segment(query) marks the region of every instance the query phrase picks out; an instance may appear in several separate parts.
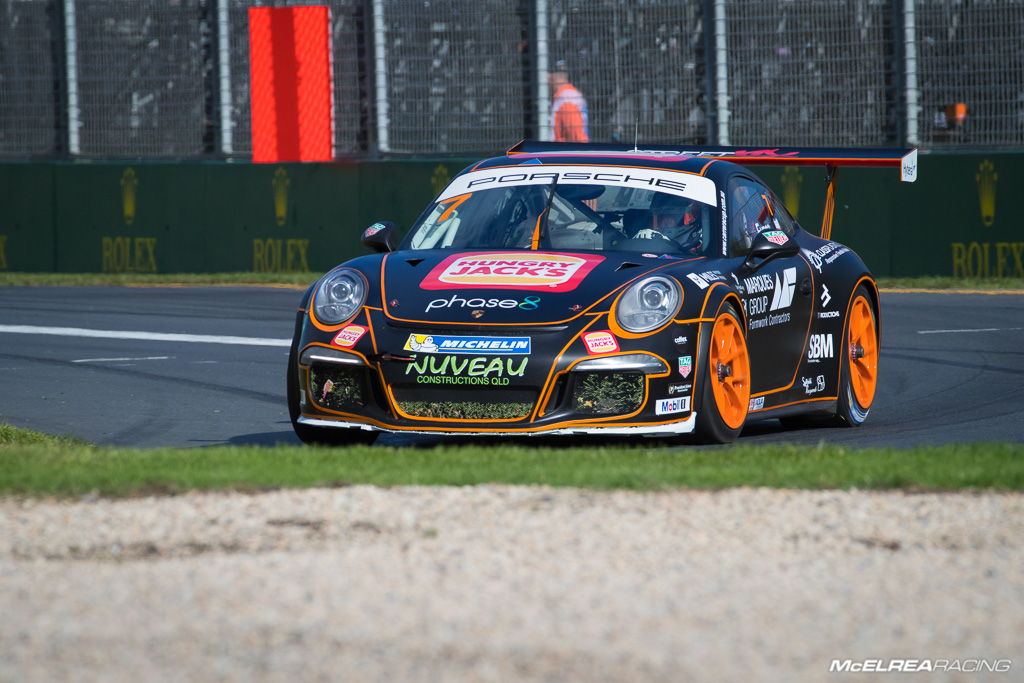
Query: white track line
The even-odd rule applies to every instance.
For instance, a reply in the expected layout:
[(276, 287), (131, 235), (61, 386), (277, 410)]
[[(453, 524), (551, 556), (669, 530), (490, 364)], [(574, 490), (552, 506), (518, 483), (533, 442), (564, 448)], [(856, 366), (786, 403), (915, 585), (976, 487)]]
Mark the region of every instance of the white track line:
[(0, 325), (0, 333), (11, 333), (53, 335), (72, 337), (81, 337), (182, 342), (259, 346), (288, 347), (292, 342), (288, 339), (259, 338), (245, 337), (167, 333), (137, 331), (101, 330), (81, 328), (33, 326), (19, 325)]
[(149, 357), (131, 357), (109, 358), (91, 358), (70, 360), (70, 362), (75, 363), (104, 362), (119, 362), (136, 361), (159, 360), (166, 360), (172, 358), (168, 356), (153, 356)]
[(1016, 331), (1024, 329), (1020, 327), (1013, 327), (1011, 328), (988, 328), (966, 329), (951, 329), (929, 330), (919, 330), (917, 334), (929, 334), (952, 333), (976, 333), (987, 332), (1010, 331)]

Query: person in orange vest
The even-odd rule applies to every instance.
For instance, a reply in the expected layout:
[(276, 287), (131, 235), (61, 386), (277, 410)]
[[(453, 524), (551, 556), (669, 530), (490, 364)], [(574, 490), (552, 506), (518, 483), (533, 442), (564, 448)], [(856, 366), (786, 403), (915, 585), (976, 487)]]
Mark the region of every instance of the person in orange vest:
[(582, 94), (569, 80), (566, 61), (559, 60), (548, 76), (553, 95), (551, 108), (553, 140), (561, 142), (589, 142), (587, 101)]

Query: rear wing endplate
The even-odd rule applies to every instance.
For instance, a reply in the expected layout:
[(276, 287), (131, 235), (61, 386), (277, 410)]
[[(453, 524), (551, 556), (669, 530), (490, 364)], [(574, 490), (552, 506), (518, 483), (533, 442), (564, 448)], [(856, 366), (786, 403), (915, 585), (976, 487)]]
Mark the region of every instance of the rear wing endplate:
[(508, 150), (507, 154), (529, 154), (558, 153), (584, 156), (610, 154), (635, 154), (649, 156), (663, 156), (667, 159), (684, 156), (726, 160), (743, 165), (788, 165), (801, 166), (816, 165), (825, 167), (827, 187), (825, 208), (822, 223), (821, 236), (826, 239), (830, 238), (838, 171), (839, 167), (899, 167), (901, 182), (916, 182), (918, 166), (918, 149), (777, 147), (771, 148), (750, 147), (639, 145), (592, 143), (570, 143), (535, 141), (522, 141)]

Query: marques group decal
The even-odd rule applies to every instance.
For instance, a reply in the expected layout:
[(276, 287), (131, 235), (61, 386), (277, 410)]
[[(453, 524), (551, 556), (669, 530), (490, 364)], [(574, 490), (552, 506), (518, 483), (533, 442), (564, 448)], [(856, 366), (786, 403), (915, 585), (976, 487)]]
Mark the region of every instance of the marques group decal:
[[(783, 312), (758, 318), (753, 317), (773, 311), (780, 311), (791, 306), (795, 291), (796, 267), (786, 268), (781, 274), (763, 274), (744, 278), (744, 285), (749, 296), (744, 301), (746, 312), (750, 318), (748, 326), (750, 331), (790, 321), (792, 315), (788, 312)], [(772, 294), (770, 306), (767, 294), (769, 290)]]

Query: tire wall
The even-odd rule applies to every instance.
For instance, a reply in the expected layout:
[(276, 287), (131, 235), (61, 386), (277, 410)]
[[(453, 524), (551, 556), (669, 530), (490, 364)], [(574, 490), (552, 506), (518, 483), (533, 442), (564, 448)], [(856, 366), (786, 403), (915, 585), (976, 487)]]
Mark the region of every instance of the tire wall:
[[(0, 163), (0, 271), (117, 272), (324, 271), (340, 261), (366, 252), (359, 242), (360, 231), (377, 220), (392, 220), (403, 230), (411, 224), (438, 190), (472, 160), (450, 158), (308, 164), (248, 164), (209, 162)], [(1024, 187), (1024, 154), (1014, 153), (921, 155), (917, 183), (899, 183), (896, 169), (844, 168), (840, 172), (832, 237), (856, 249), (877, 276), (1024, 277), (1024, 224), (1012, 214), (1014, 188)], [(813, 167), (761, 167), (753, 169), (777, 191), (805, 228), (818, 233), (824, 196), (824, 170)]]

